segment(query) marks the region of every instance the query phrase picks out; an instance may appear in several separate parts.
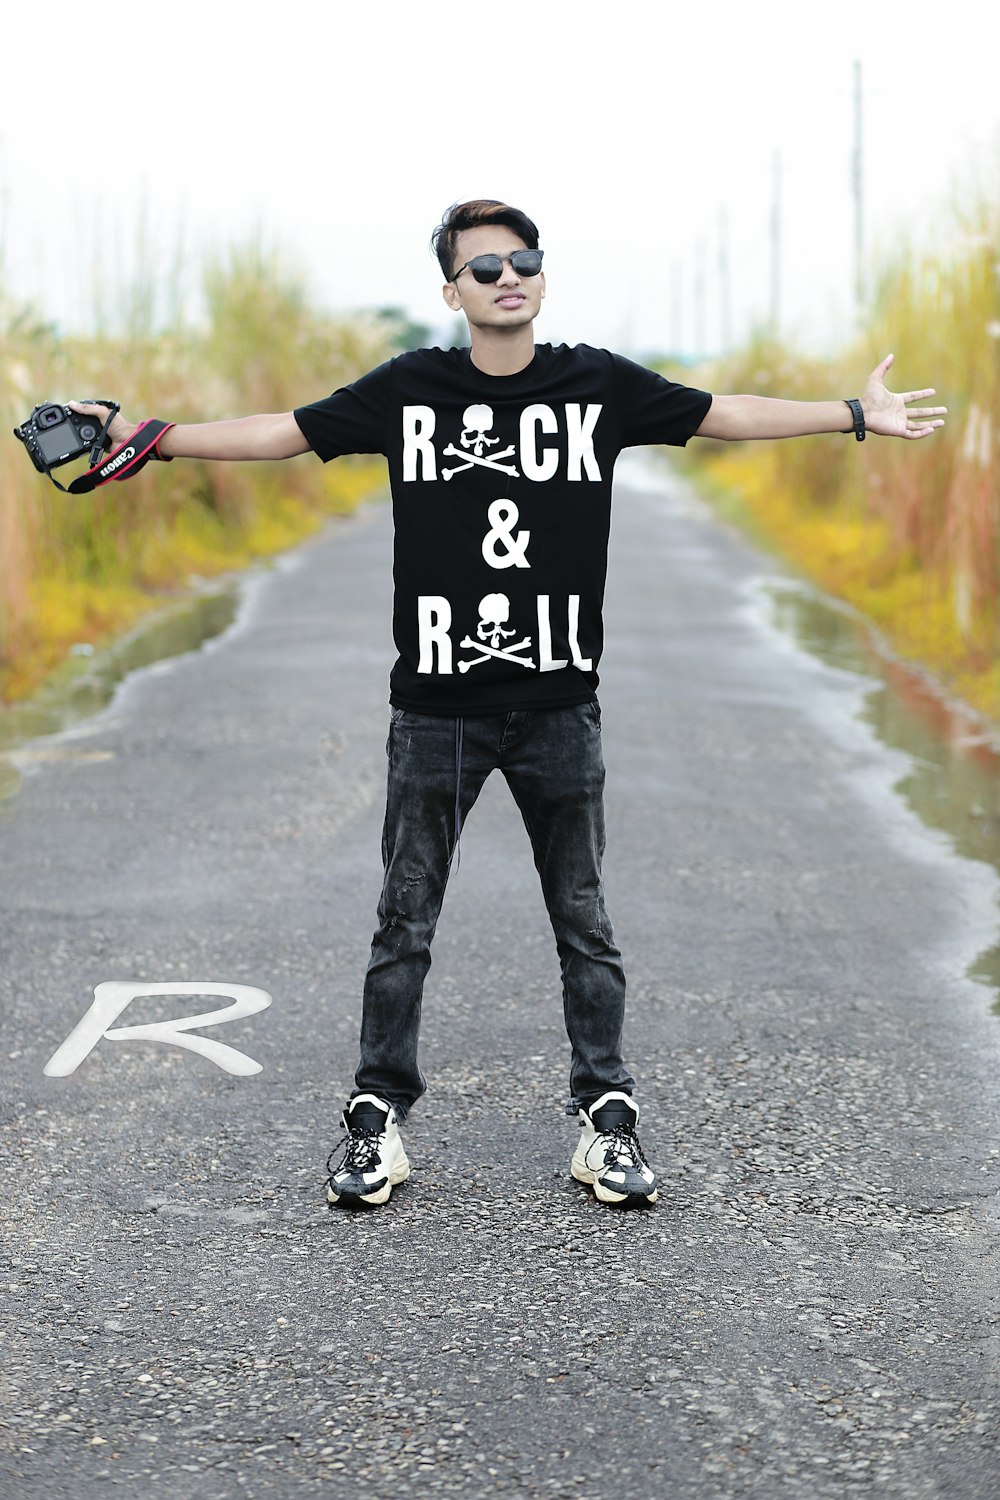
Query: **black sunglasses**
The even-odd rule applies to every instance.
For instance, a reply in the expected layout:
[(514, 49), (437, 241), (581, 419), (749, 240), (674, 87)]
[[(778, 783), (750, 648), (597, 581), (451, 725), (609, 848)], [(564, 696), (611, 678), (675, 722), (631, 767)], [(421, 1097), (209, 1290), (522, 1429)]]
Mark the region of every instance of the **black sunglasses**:
[(510, 256), (504, 257), (494, 254), (486, 254), (474, 257), (457, 270), (451, 280), (455, 282), (463, 270), (470, 269), (476, 281), (482, 284), (496, 283), (502, 274), (504, 260), (509, 260), (512, 269), (516, 275), (530, 277), (540, 273), (544, 251), (536, 249), (515, 250)]

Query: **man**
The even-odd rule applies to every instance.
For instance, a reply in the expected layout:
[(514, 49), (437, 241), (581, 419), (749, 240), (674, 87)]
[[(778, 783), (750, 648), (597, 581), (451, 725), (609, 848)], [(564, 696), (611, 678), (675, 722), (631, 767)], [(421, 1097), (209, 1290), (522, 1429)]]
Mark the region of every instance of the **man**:
[[(797, 402), (743, 395), (717, 396), (673, 383), (606, 350), (534, 344), (533, 325), (546, 289), (536, 226), (522, 211), (491, 199), (453, 205), (433, 236), (448, 307), (467, 316), (471, 348), (407, 352), (322, 400), (287, 413), (172, 428), (159, 439), (160, 455), (219, 459), (285, 459), (312, 449), (324, 462), (348, 453), (384, 453), (389, 461), (394, 521), (394, 637), (399, 654), (390, 679), (387, 804), (383, 835), (384, 881), (364, 991), (359, 1067), (341, 1122), (347, 1134), (340, 1163), (328, 1162), (327, 1200), (346, 1206), (382, 1204), (410, 1170), (398, 1128), (427, 1086), (417, 1061), (421, 999), (431, 944), (462, 825), (492, 769), (502, 770), (526, 825), (561, 963), (565, 1022), (572, 1049), (569, 1112), (582, 1127), (570, 1171), (604, 1202), (635, 1206), (656, 1201), (656, 1181), (638, 1141), (634, 1083), (621, 1054), (626, 979), (602, 892), (604, 767), (597, 696), (613, 465), (621, 448), (646, 443), (684, 444), (694, 435), (730, 440), (866, 431), (918, 440), (940, 425), (945, 408), (906, 409), (933, 389), (892, 395), (883, 384), (892, 354), (871, 374), (859, 401)], [(110, 434), (123, 444), (134, 430), (119, 414)]]

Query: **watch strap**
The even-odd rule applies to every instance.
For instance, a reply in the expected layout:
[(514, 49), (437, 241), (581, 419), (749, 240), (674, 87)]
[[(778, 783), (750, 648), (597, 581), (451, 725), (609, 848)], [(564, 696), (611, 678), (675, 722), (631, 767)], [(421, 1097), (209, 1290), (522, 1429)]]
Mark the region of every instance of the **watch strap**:
[(844, 398), (851, 412), (853, 423), (853, 430), (857, 441), (864, 441), (866, 434), (866, 429), (863, 411), (860, 400), (853, 398)]

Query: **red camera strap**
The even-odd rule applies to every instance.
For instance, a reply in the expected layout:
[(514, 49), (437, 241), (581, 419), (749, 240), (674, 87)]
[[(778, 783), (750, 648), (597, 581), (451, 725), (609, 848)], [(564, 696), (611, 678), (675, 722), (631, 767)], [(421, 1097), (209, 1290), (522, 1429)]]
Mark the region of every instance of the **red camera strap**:
[(86, 493), (109, 482), (131, 478), (152, 458), (168, 462), (172, 460), (159, 452), (158, 444), (164, 433), (176, 424), (151, 418), (141, 423), (128, 440), (121, 444), (100, 463), (73, 479), (68, 487), (64, 487), (49, 474), (54, 484), (65, 493), (75, 494)]

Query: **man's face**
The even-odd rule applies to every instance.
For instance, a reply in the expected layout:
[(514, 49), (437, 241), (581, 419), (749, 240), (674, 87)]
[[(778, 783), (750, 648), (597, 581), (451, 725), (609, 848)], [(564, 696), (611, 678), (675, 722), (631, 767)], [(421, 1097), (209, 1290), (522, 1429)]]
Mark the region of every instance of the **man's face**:
[[(514, 328), (529, 324), (537, 316), (545, 290), (544, 273), (528, 277), (518, 276), (506, 258), (498, 281), (486, 284), (477, 283), (470, 269), (462, 270), (457, 280), (445, 284), (443, 291), (444, 300), (453, 311), (465, 313), (471, 328)], [(457, 270), (473, 257), (486, 253), (508, 258), (513, 251), (529, 248), (514, 231), (505, 226), (484, 224), (460, 232), (457, 237), (453, 269)]]

